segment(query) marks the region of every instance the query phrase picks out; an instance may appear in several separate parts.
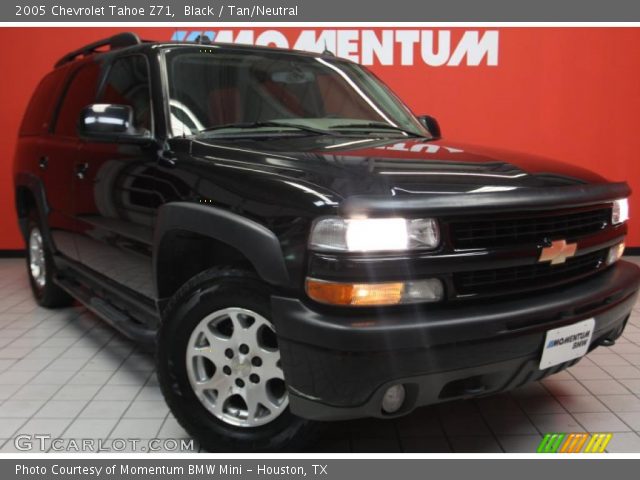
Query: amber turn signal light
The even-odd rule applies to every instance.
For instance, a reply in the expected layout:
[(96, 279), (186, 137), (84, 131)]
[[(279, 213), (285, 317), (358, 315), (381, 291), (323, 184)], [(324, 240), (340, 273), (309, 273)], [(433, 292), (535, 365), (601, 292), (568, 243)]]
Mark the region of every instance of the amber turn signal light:
[(364, 283), (347, 283), (326, 281), (310, 278), (306, 279), (306, 290), (309, 297), (318, 302), (326, 304), (342, 306), (374, 306), (393, 305), (410, 303), (439, 301), (443, 295), (443, 286), (439, 279), (420, 280), (408, 282)]

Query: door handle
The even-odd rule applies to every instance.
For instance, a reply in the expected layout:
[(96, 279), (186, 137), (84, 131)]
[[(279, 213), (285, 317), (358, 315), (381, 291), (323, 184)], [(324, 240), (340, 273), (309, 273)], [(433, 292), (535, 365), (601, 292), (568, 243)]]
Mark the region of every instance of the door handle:
[(85, 174), (89, 167), (89, 163), (86, 162), (82, 163), (76, 164), (76, 177), (81, 180), (85, 179)]
[(47, 169), (48, 163), (49, 160), (47, 156), (41, 156), (38, 163), (40, 169), (45, 170)]

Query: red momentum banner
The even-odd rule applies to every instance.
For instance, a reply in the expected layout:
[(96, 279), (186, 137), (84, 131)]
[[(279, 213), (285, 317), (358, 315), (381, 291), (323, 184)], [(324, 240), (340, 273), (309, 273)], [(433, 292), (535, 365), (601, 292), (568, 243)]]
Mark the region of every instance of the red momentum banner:
[[(307, 28), (231, 28), (223, 26), (219, 28), (129, 28), (145, 39), (168, 40), (191, 40), (203, 32), (215, 41), (249, 43), (321, 51), (325, 49), (367, 65), (407, 102), (416, 114), (432, 114), (440, 120), (444, 137), (468, 143), (493, 146), (543, 155), (592, 169), (612, 180), (626, 180), (637, 193), (632, 200), (631, 218), (640, 210), (640, 164), (636, 161), (640, 150), (640, 28), (448, 28), (413, 27)], [(0, 28), (0, 87), (0, 160), (0, 249), (24, 248), (16, 225), (11, 171), (17, 131), (26, 105), (36, 84), (62, 55), (87, 43), (120, 32), (124, 28)], [(640, 247), (640, 221), (632, 219), (628, 245)]]

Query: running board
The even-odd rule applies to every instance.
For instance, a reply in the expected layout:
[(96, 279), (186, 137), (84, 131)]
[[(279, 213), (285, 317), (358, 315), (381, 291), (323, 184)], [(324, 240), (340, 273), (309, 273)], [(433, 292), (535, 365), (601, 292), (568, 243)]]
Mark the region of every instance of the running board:
[(74, 281), (61, 277), (55, 277), (55, 283), (80, 302), (87, 308), (107, 322), (107, 323), (130, 339), (148, 345), (155, 344), (155, 339), (156, 331), (145, 327), (137, 322), (129, 315), (101, 298), (94, 295), (87, 289)]

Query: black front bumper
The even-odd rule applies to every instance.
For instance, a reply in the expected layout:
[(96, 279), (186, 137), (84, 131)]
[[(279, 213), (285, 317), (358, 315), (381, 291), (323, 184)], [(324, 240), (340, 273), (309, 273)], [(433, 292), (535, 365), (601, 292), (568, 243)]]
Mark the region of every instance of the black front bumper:
[(428, 305), (395, 311), (385, 310), (362, 312), (355, 310), (339, 313), (321, 312), (296, 299), (273, 296), (272, 306), (292, 412), (302, 417), (323, 420), (332, 420), (363, 417), (390, 417), (381, 410), (382, 395), (389, 386), (400, 383), (407, 389), (406, 402), (395, 415), (406, 414), (418, 406), (506, 390), (557, 372), (577, 362), (577, 360), (540, 371), (538, 367), (546, 331), (593, 317), (596, 323), (590, 350), (621, 334), (636, 299), (640, 282), (640, 270), (636, 265), (621, 261), (611, 268), (577, 284), (519, 299), (452, 305)]

